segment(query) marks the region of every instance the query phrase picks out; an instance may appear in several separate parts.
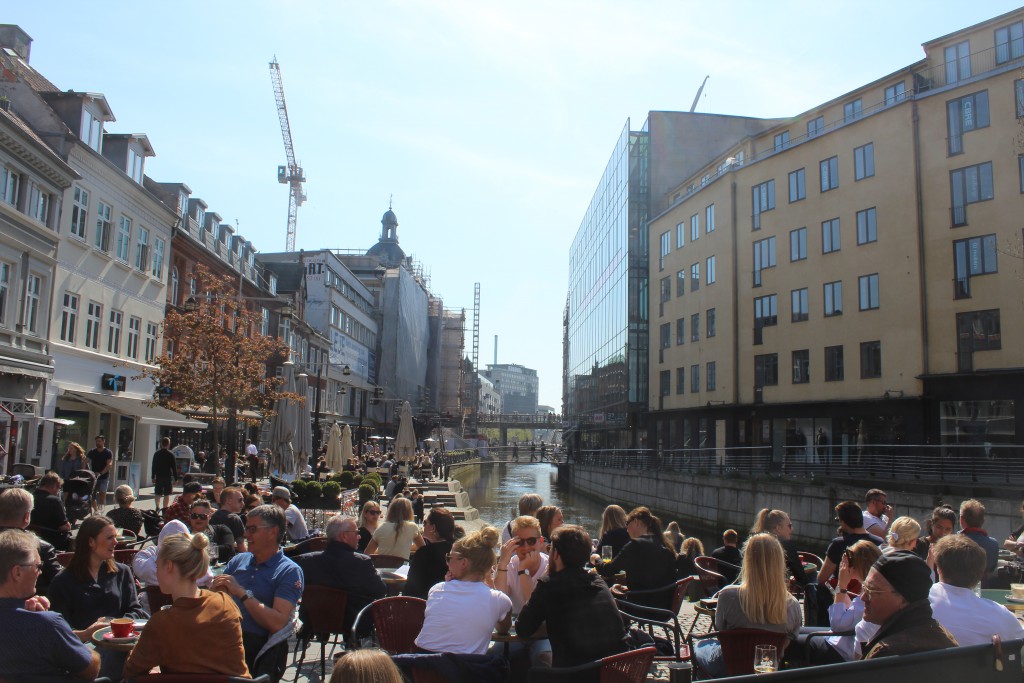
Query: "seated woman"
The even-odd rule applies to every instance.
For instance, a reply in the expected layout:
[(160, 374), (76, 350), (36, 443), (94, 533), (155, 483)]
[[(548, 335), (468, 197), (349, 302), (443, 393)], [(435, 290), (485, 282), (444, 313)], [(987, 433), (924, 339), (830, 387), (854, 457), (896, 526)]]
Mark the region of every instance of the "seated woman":
[[(744, 547), (744, 557), (739, 584), (727, 586), (719, 593), (714, 627), (720, 631), (741, 628), (752, 628), (789, 634), (790, 641), (797, 637), (802, 621), (801, 605), (787, 590), (782, 546), (773, 534), (761, 533), (749, 537)], [(699, 641), (693, 654), (701, 668), (714, 678), (724, 676), (726, 671), (719, 640), (710, 638)]]
[(197, 580), (205, 576), (209, 568), (209, 558), (206, 550), (209, 542), (204, 534), (178, 533), (165, 538), (161, 544), (157, 559), (157, 574), (161, 591), (172, 596), (173, 602), (169, 607), (155, 613), (142, 633), (123, 668), (125, 678), (148, 673), (153, 667), (160, 666), (160, 673), (189, 674), (214, 674), (248, 677), (242, 642), (241, 614), (232, 597), (226, 593), (203, 590), (197, 586)]
[(392, 660), (389, 654), (379, 649), (366, 648), (344, 652), (332, 669), (329, 683), (404, 683), (402, 673)]
[(780, 542), (783, 548), (787, 570), (797, 583), (801, 585), (813, 584), (816, 580), (816, 574), (805, 571), (795, 544), (792, 540), (793, 526), (789, 515), (781, 510), (765, 508), (760, 511), (750, 532), (751, 535), (766, 532), (775, 536)]
[(705, 554), (703, 545), (701, 541), (695, 537), (689, 537), (684, 540), (681, 547), (681, 551), (676, 560), (676, 570), (678, 578), (684, 578), (689, 576), (698, 574), (697, 567), (694, 559)]
[(624, 546), (631, 540), (626, 528), (626, 514), (622, 507), (613, 504), (607, 506), (603, 512), (600, 530), (600, 540), (598, 546), (598, 551), (605, 546), (612, 546), (612, 557), (619, 554)]
[(226, 487), (226, 482), (224, 478), (220, 477), (215, 477), (212, 482), (212, 489), (209, 501), (212, 508), (219, 508), (221, 504), (221, 500), (220, 496)]
[(413, 521), (413, 511), (411, 503), (406, 497), (396, 497), (389, 503), (385, 522), (378, 527), (366, 549), (366, 554), (380, 554), (397, 556), (408, 560), (414, 545), (417, 550), (425, 544), (417, 526)]
[(598, 571), (604, 577), (612, 577), (620, 571), (626, 573), (626, 585), (629, 591), (647, 591), (653, 589), (666, 589), (646, 595), (627, 594), (626, 599), (639, 604), (666, 609), (670, 607), (673, 594), (672, 587), (676, 580), (676, 552), (665, 542), (661, 521), (645, 507), (637, 507), (627, 515), (627, 531), (632, 539), (610, 563), (598, 565)]
[(365, 553), (367, 548), (372, 540), (373, 534), (379, 526), (382, 509), (376, 501), (368, 501), (362, 505), (359, 515), (359, 526), (358, 530), (359, 536), (359, 542), (357, 550)]
[(901, 516), (892, 522), (886, 534), (886, 544), (882, 549), (883, 554), (898, 551), (916, 552), (921, 531), (920, 523), (911, 517)]
[(535, 516), (540, 523), (540, 531), (541, 535), (545, 540), (549, 540), (553, 531), (564, 524), (563, 512), (556, 506), (543, 506), (537, 510)]
[[(158, 586), (158, 557), (159, 549), (166, 538), (177, 534), (188, 533), (189, 529), (184, 523), (178, 520), (173, 520), (164, 525), (159, 533), (156, 546), (147, 546), (134, 555), (132, 562), (132, 569), (135, 576), (139, 581), (148, 586)], [(208, 571), (205, 576), (198, 580), (198, 585), (205, 587), (209, 586), (214, 576)]]
[(446, 557), (451, 550), (455, 539), (456, 527), (454, 517), (450, 511), (442, 507), (435, 507), (427, 514), (424, 524), (423, 536), (426, 544), (413, 555), (410, 560), (407, 581), (401, 594), (426, 599), (429, 591), (433, 586), (444, 581), (447, 570)]
[(448, 572), (445, 582), (436, 585), (429, 590), (423, 626), (414, 643), (427, 652), (445, 652), (457, 654), (485, 654), (491, 641), (491, 634), (496, 629), (501, 633), (507, 633), (511, 625), (512, 602), (509, 596), (484, 584), (485, 577), (489, 577), (495, 562), (495, 551), (500, 539), (499, 531), (489, 525), (456, 541), (448, 558)]
[(108, 511), (108, 517), (112, 520), (116, 527), (126, 529), (137, 535), (141, 532), (144, 522), (141, 510), (132, 506), (135, 499), (134, 491), (127, 485), (120, 485), (115, 489), (114, 497), (118, 507)]

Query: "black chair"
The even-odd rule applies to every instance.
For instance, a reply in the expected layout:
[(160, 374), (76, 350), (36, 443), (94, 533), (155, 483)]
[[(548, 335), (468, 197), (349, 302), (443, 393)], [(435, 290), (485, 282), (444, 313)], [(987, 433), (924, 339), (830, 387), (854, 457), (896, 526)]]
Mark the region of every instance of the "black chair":
[(345, 637), (347, 631), (345, 621), (348, 594), (345, 590), (315, 585), (308, 585), (303, 589), (302, 598), (303, 629), (296, 641), (293, 656), (293, 664), (296, 668), (296, 682), (305, 657), (306, 650), (314, 638), (320, 643), (320, 657), (321, 681), (326, 679), (326, 646), (333, 641), (338, 644), (338, 636)]

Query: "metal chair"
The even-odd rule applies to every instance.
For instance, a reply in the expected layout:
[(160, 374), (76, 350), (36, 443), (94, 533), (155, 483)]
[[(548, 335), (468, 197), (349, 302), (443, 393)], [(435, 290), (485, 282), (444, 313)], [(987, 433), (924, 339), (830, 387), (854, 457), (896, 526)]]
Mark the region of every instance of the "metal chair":
[(714, 558), (706, 556), (698, 556), (694, 561), (697, 568), (700, 581), (706, 595), (710, 597), (718, 593), (728, 582), (722, 574), (718, 572), (718, 561)]
[(383, 554), (370, 554), (369, 556), (373, 562), (375, 568), (380, 569), (396, 569), (403, 566), (407, 562), (406, 558), (399, 556)]
[(358, 642), (358, 632), (364, 619), (372, 618), (379, 646), (390, 654), (411, 654), (417, 651), (415, 640), (421, 630), (425, 616), (426, 600), (407, 596), (393, 596), (379, 599), (364, 607), (358, 615), (352, 628), (351, 641), (355, 647)]
[(290, 557), (295, 557), (304, 554), (324, 550), (327, 546), (329, 539), (325, 536), (317, 536), (303, 540), (288, 550), (287, 555)]
[[(729, 629), (727, 630), (710, 632), (697, 639), (717, 638), (721, 646), (727, 676), (740, 676), (754, 673), (754, 654), (756, 645), (775, 645), (780, 659), (788, 639), (787, 633), (755, 629)], [(710, 677), (709, 673), (700, 668), (698, 659), (694, 658), (694, 664), (705, 677)], [(695, 638), (688, 638), (691, 653), (695, 651)]]
[(147, 674), (128, 679), (126, 683), (270, 683), (271, 679), (268, 675), (264, 674), (255, 678), (249, 678), (210, 674)]
[(302, 594), (303, 629), (296, 641), (293, 656), (293, 664), (296, 669), (296, 682), (305, 659), (306, 651), (312, 639), (320, 640), (320, 656), (321, 680), (326, 680), (326, 645), (334, 639), (334, 645), (339, 644), (336, 637), (346, 635), (345, 616), (348, 594), (345, 590), (316, 585), (306, 585)]
[(158, 586), (154, 585), (145, 586), (145, 591), (151, 614), (154, 614), (166, 606), (173, 604), (173, 599), (171, 595), (162, 592)]
[(589, 663), (573, 667), (553, 668), (532, 668), (529, 673), (529, 683), (557, 683), (581, 680), (588, 674), (598, 673), (599, 683), (643, 683), (646, 679), (657, 650), (651, 646), (614, 655)]
[(62, 552), (57, 554), (56, 558), (63, 568), (68, 567), (71, 560), (74, 555), (74, 552)]
[(641, 627), (646, 627), (648, 632), (653, 636), (655, 629), (662, 629), (673, 640), (674, 652), (672, 656), (656, 656), (658, 660), (667, 660), (682, 661), (690, 658), (690, 654), (685, 642), (685, 637), (682, 632), (682, 626), (679, 620), (679, 613), (690, 586), (698, 578), (691, 576), (679, 580), (673, 586), (671, 608), (667, 610), (640, 605), (626, 600), (615, 600), (625, 620), (635, 622)]

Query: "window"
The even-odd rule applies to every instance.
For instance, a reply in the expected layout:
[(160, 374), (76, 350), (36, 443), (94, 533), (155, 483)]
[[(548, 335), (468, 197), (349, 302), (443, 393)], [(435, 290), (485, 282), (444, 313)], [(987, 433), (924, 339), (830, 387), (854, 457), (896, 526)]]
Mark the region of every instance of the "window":
[(86, 224), (88, 216), (89, 193), (85, 190), (77, 186), (73, 188), (71, 220), (71, 224), (70, 233), (74, 236), (84, 240), (86, 237)]
[(165, 244), (164, 240), (161, 238), (155, 238), (152, 261), (151, 275), (159, 279), (162, 279), (162, 272), (164, 256)]
[(877, 241), (876, 207), (867, 209), (856, 212), (857, 224), (857, 239), (859, 245)]
[(690, 219), (690, 241), (693, 242), (697, 240), (700, 236), (699, 229), (699, 214), (693, 214)]
[(954, 241), (955, 298), (967, 298), (971, 297), (970, 286), (970, 277), (998, 272), (997, 253), (997, 241), (995, 233), (983, 236)]
[(131, 219), (121, 215), (117, 237), (115, 254), (118, 259), (126, 263), (129, 261), (130, 251), (131, 229)]
[(792, 384), (803, 384), (809, 382), (809, 350), (797, 350), (792, 352)]
[(957, 314), (956, 319), (958, 342), (958, 367), (960, 371), (973, 371), (973, 352), (1001, 349), (1001, 334), (1000, 313), (999, 309), (987, 310), (961, 313)]
[(951, 171), (952, 227), (967, 225), (966, 207), (968, 204), (994, 199), (992, 162), (984, 163)]
[(10, 290), (11, 271), (12, 269), (11, 265), (5, 262), (0, 262), (0, 324), (4, 324), (8, 323), (7, 319), (8, 301)]
[(663, 350), (671, 348), (671, 327), (670, 323), (665, 323), (660, 326), (660, 348)]
[(788, 174), (789, 184), (789, 202), (792, 203), (802, 200), (806, 198), (805, 173), (805, 169), (801, 168)]
[(698, 291), (700, 287), (700, 273), (699, 262), (691, 265), (690, 274), (691, 291)]
[(74, 344), (77, 325), (77, 319), (79, 308), (79, 296), (65, 291), (63, 298), (63, 302), (60, 333), (60, 340), (70, 344)]
[(775, 208), (775, 191), (774, 180), (770, 180), (752, 187), (753, 229), (757, 230), (761, 228), (760, 215)]
[(82, 142), (83, 142), (98, 152), (102, 153), (103, 127), (102, 121), (94, 116), (87, 108), (83, 107), (82, 112), (82, 122), (80, 136)]
[(40, 186), (33, 182), (30, 187), (26, 214), (43, 224), (48, 224), (51, 200), (51, 195), (43, 190)]
[(773, 353), (755, 356), (755, 387), (774, 386), (778, 384), (778, 355)]
[(805, 227), (794, 230), (790, 232), (791, 261), (797, 261), (807, 259), (807, 229)]
[(110, 241), (112, 228), (111, 219), (111, 206), (99, 201), (98, 205), (95, 242), (95, 246), (107, 253), (110, 251)]
[(965, 41), (952, 46), (946, 47), (944, 51), (946, 84), (951, 84), (970, 77), (971, 75), (971, 66), (969, 45), (969, 41)]
[(860, 343), (861, 379), (876, 378), (880, 378), (882, 373), (881, 364), (881, 345), (880, 341), (870, 341)]
[(790, 139), (790, 132), (787, 130), (774, 135), (774, 151), (779, 152), (788, 148)]
[(706, 338), (712, 338), (716, 336), (716, 308), (711, 308), (706, 311)]
[(671, 249), (670, 232), (666, 231), (660, 235), (660, 247), (659, 270), (664, 270), (665, 262), (666, 257), (670, 254)]
[(140, 226), (136, 238), (137, 239), (136, 248), (135, 266), (137, 270), (144, 273), (148, 270), (149, 264), (149, 248), (148, 244), (149, 238), (149, 230)]
[(874, 176), (875, 172), (873, 148), (873, 143), (869, 143), (860, 147), (854, 148), (855, 174), (855, 181)]
[(20, 177), (13, 169), (5, 166), (0, 166), (0, 199), (12, 206), (17, 206), (18, 192)]
[(205, 209), (199, 204), (197, 204), (196, 209), (196, 221), (199, 227), (200, 231), (205, 230), (205, 217), (206, 219)]
[(825, 347), (824, 351), (825, 363), (825, 381), (842, 381), (844, 377), (843, 345), (833, 346)]
[(712, 361), (706, 363), (706, 387), (707, 391), (715, 391), (717, 382), (716, 373), (716, 362)]
[(109, 320), (108, 337), (107, 352), (116, 355), (120, 353), (121, 336), (123, 316), (123, 312), (111, 309)]
[(791, 318), (791, 322), (801, 322), (809, 319), (808, 290), (807, 288), (792, 290), (791, 295), (791, 305), (792, 309)]
[(676, 285), (676, 296), (679, 297), (683, 296), (685, 292), (686, 277), (686, 273), (685, 269), (677, 270)]
[(871, 310), (879, 308), (879, 278), (878, 273), (859, 277), (859, 296), (860, 310)]
[(660, 395), (661, 397), (670, 396), (671, 375), (669, 370), (664, 370), (659, 373)]
[(762, 276), (761, 274), (764, 269), (775, 267), (776, 263), (776, 255), (775, 236), (757, 241), (753, 243), (753, 286), (761, 286), (762, 282)]
[(265, 337), (270, 335), (270, 316), (269, 309), (265, 307), (261, 307), (261, 335)]
[(807, 122), (807, 137), (810, 138), (814, 137), (820, 134), (824, 131), (824, 116), (819, 116)]
[(988, 91), (982, 91), (951, 100), (947, 102), (948, 150), (949, 156), (963, 152), (963, 134), (977, 129), (989, 127), (990, 123)]
[(833, 156), (828, 159), (822, 160), (819, 165), (820, 169), (820, 191), (825, 192), (837, 188), (839, 183), (838, 162), (838, 156)]
[(715, 204), (711, 204), (705, 208), (705, 227), (706, 233), (712, 233), (715, 229)]
[(681, 367), (676, 369), (677, 380), (676, 381), (676, 394), (679, 395), (684, 394), (685, 382), (685, 369)]
[(773, 326), (777, 325), (777, 295), (774, 294), (765, 296), (754, 298), (754, 344), (757, 345), (763, 343), (763, 328), (769, 326)]
[(671, 279), (668, 277), (664, 277), (660, 279), (660, 303), (663, 304), (667, 302), (671, 299)]
[(37, 325), (40, 311), (42, 288), (42, 277), (33, 274), (28, 277), (27, 282), (25, 302), (25, 323), (28, 332), (35, 334), (38, 332)]
[(841, 315), (843, 311), (842, 300), (842, 281), (824, 283), (824, 313), (825, 317), (829, 317)]
[(1024, 56), (1024, 22), (1018, 21), (1006, 27), (1002, 27), (995, 30), (996, 64), (1002, 64)]
[(676, 249), (680, 249), (684, 247), (685, 243), (685, 238), (686, 222), (679, 222), (676, 227)]
[(1024, 79), (1019, 79), (1014, 81), (1016, 110), (1016, 117), (1019, 118), (1024, 117)]
[(885, 104), (888, 106), (904, 100), (906, 96), (906, 88), (904, 80), (899, 82), (885, 88)]
[(676, 345), (682, 345), (685, 343), (686, 331), (686, 317), (677, 319), (676, 326)]
[(700, 318), (699, 313), (691, 315), (690, 319), (691, 327), (691, 342), (698, 342), (700, 339)]
[(146, 327), (145, 350), (144, 360), (150, 364), (155, 359), (156, 353), (157, 331), (157, 324), (152, 322), (147, 322)]
[(138, 360), (139, 346), (139, 340), (141, 333), (141, 319), (132, 315), (129, 320), (129, 326), (127, 338), (127, 353), (128, 357), (133, 359)]
[(844, 104), (844, 122), (848, 123), (860, 118), (862, 111), (862, 99), (858, 97), (858, 99)]
[(102, 320), (102, 305), (91, 300), (88, 305), (87, 314), (85, 343), (86, 347), (96, 350), (99, 349), (100, 332)]
[(126, 171), (129, 176), (138, 183), (142, 183), (144, 157), (138, 153), (135, 149), (129, 147), (128, 152)]
[(700, 364), (693, 364), (690, 369), (690, 387), (691, 393), (700, 393)]
[(841, 247), (840, 232), (840, 218), (835, 218), (822, 222), (822, 253), (825, 254), (839, 251)]
[(706, 268), (705, 281), (708, 286), (716, 281), (716, 257), (713, 255), (706, 258)]
[(1024, 154), (1018, 156), (1019, 175), (1020, 181), (1020, 187), (1021, 193), (1024, 193)]

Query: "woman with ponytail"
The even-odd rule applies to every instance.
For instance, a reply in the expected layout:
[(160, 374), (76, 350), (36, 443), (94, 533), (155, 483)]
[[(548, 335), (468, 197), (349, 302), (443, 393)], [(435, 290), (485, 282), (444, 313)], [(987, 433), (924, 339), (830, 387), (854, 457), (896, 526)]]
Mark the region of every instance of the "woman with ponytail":
[(161, 673), (188, 674), (214, 674), (249, 677), (243, 650), (240, 611), (229, 593), (208, 591), (197, 587), (197, 581), (206, 575), (209, 565), (207, 549), (210, 540), (203, 534), (180, 533), (162, 539), (157, 558), (157, 576), (161, 591), (172, 596), (173, 604), (155, 613), (143, 631), (125, 666), (124, 677), (128, 678), (147, 673), (155, 666), (159, 666)]

